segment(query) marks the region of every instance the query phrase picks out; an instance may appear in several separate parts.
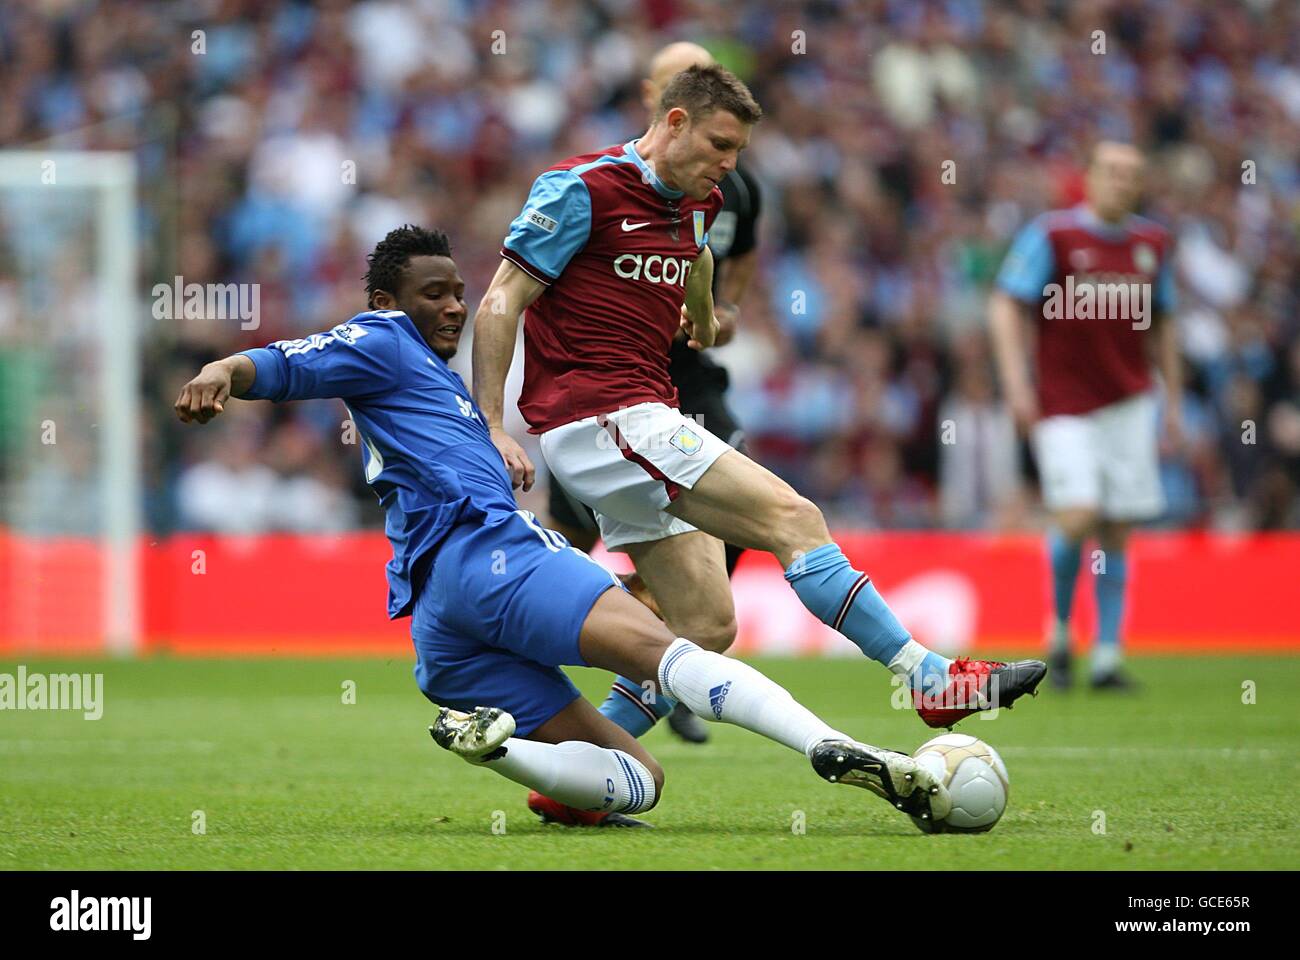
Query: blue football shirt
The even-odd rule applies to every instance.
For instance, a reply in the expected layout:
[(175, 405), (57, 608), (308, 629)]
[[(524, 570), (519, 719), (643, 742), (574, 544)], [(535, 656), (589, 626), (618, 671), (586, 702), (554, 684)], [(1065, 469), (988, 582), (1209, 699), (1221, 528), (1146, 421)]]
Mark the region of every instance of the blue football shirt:
[(360, 436), (365, 476), (386, 511), (386, 533), (394, 552), (386, 568), (389, 589), (389, 618), (409, 615), (430, 556), (458, 523), (479, 522), (492, 511), (514, 512), (517, 508), (502, 458), (492, 442), (483, 417), (460, 376), (433, 352), (405, 312), (372, 310), (326, 332), (246, 351), (256, 368), (255, 382), (243, 398), (277, 402), (322, 398), (342, 398)]

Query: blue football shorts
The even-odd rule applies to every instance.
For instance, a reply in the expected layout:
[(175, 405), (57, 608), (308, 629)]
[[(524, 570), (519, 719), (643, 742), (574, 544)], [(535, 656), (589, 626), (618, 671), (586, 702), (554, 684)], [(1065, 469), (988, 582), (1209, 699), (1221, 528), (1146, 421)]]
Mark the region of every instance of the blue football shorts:
[(480, 706), (501, 707), (515, 716), (517, 736), (527, 736), (580, 695), (559, 665), (586, 665), (579, 650), (580, 629), (598, 597), (610, 588), (623, 586), (615, 576), (568, 543), (560, 533), (543, 527), (529, 511), (490, 512), (481, 524), (461, 524), (439, 548), (412, 612), (412, 636), (417, 655), (416, 680), (423, 693), (436, 704), (464, 711)]

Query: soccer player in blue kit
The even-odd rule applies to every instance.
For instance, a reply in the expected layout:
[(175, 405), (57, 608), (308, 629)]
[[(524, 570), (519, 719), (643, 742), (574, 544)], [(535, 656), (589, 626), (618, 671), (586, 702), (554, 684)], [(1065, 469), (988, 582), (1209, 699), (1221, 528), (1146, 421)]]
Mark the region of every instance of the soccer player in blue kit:
[(779, 686), (751, 667), (676, 636), (602, 567), (516, 505), (508, 471), (462, 378), (448, 368), (467, 318), (463, 284), (444, 234), (407, 225), (389, 233), (370, 256), (366, 279), (369, 310), (326, 332), (253, 349), (208, 364), (179, 393), (174, 410), (183, 422), (205, 423), (222, 413), (229, 398), (284, 400), (342, 398), (361, 437), (365, 477), (383, 504), (393, 557), (387, 565), (389, 618), (411, 616), (418, 686), (440, 710), (430, 731), (439, 746), (571, 807), (580, 823), (642, 825), (630, 815), (652, 809), (663, 791), (664, 771), (639, 742), (580, 696), (560, 665), (591, 665), (631, 678), (651, 695), (670, 695), (703, 719), (734, 723), (802, 752), (826, 780), (865, 787), (912, 816), (944, 818), (952, 805), (940, 780), (905, 754), (862, 744), (824, 723)]

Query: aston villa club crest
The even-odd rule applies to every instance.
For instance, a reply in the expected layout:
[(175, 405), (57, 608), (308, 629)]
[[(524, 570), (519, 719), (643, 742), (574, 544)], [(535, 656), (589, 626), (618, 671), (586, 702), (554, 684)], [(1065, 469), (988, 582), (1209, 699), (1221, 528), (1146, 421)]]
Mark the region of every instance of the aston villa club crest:
[(703, 247), (708, 241), (708, 235), (705, 230), (705, 215), (704, 211), (696, 210), (693, 214), (694, 240), (697, 248)]
[(670, 438), (669, 443), (688, 456), (692, 456), (700, 451), (703, 445), (703, 439), (688, 427), (682, 425)]

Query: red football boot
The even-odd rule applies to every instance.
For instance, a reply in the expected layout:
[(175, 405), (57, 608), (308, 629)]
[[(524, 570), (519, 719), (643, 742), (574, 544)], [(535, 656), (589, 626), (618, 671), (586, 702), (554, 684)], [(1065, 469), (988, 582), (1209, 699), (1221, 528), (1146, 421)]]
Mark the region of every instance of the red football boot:
[(568, 826), (609, 827), (640, 827), (651, 828), (652, 824), (618, 812), (608, 811), (585, 811), (561, 803), (545, 796), (534, 790), (529, 792), (527, 804), (530, 810), (539, 816), (543, 823), (556, 823)]
[(1044, 661), (1026, 660), (1007, 663), (958, 657), (950, 664), (948, 684), (942, 692), (913, 691), (914, 704), (922, 720), (930, 727), (950, 728), (957, 722), (974, 713), (1006, 707), (1011, 708), (1015, 701), (1025, 694), (1033, 694), (1048, 670)]

